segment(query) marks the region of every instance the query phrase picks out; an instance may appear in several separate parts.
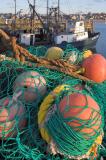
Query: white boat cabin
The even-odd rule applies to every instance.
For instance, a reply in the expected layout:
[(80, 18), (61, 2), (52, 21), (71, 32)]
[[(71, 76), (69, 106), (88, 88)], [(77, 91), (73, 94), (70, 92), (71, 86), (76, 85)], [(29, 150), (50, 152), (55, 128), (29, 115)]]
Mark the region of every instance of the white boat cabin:
[(29, 45), (27, 46), (31, 45), (35, 45), (35, 42), (40, 42), (40, 40), (42, 37), (42, 33), (44, 32), (42, 28), (39, 29), (38, 29), (33, 33), (21, 33), (20, 36), (20, 43), (25, 45)]
[(69, 43), (77, 41), (81, 41), (87, 39), (88, 37), (88, 33), (85, 29), (84, 21), (79, 21), (75, 23), (75, 26), (72, 30), (70, 27), (70, 31), (67, 33), (62, 33), (58, 35), (57, 34), (54, 38), (55, 44), (60, 44), (65, 42)]
[(26, 45), (30, 46), (28, 45), (34, 45), (35, 41), (35, 34), (26, 33), (22, 33), (20, 36), (20, 43)]

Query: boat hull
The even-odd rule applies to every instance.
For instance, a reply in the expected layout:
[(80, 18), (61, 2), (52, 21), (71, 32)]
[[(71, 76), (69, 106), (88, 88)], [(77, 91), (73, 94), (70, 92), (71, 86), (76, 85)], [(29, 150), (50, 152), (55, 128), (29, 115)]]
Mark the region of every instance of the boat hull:
[(79, 50), (86, 49), (90, 49), (95, 47), (98, 40), (100, 36), (100, 35), (99, 31), (98, 33), (93, 33), (93, 35), (87, 39), (80, 41), (71, 42), (71, 43), (64, 42), (58, 45), (58, 47), (65, 49), (68, 44), (70, 44), (76, 48), (81, 49)]

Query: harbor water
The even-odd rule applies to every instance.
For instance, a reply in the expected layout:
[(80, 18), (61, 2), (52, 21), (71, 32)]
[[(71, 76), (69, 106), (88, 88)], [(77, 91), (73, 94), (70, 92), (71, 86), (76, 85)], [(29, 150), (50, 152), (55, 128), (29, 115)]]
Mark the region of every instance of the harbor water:
[(97, 43), (96, 48), (96, 52), (99, 53), (100, 53), (106, 57), (106, 22), (95, 22), (94, 25), (94, 29), (96, 32), (100, 32), (100, 37)]

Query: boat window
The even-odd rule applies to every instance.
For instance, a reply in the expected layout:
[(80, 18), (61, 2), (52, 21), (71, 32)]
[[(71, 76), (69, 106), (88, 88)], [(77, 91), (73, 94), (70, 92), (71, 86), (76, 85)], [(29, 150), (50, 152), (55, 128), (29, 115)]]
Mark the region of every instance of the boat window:
[(83, 26), (83, 23), (80, 23), (80, 26)]
[(63, 36), (60, 37), (63, 38)]

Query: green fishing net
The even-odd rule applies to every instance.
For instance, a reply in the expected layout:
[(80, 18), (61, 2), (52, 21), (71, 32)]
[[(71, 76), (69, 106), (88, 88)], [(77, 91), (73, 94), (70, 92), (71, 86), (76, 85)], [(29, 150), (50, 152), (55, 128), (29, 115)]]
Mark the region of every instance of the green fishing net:
[[(0, 67), (0, 98), (1, 98), (0, 105), (0, 112), (1, 116), (0, 123), (0, 127), (2, 131), (1, 136), (1, 146), (0, 151), (3, 157), (7, 159), (41, 159), (41, 157), (45, 157), (44, 153), (46, 149), (45, 144), (41, 138), (39, 132), (37, 124), (37, 117), (38, 107), (45, 95), (49, 93), (49, 91), (53, 89), (59, 83), (58, 80), (63, 78), (63, 75), (58, 72), (51, 71), (47, 69), (42, 67), (40, 68), (32, 68), (25, 66), (23, 66), (17, 62), (13, 63), (8, 61), (2, 61)], [(27, 93), (33, 92), (36, 97), (36, 93), (38, 95), (36, 99), (34, 101), (30, 102), (30, 101), (26, 102), (23, 98), (24, 97), (17, 97), (17, 93), (18, 91), (17, 89), (15, 94), (13, 90), (14, 86), (14, 83), (18, 75), (24, 72), (28, 72), (29, 71), (34, 71), (39, 73), (44, 77), (45, 74), (47, 76), (45, 77), (46, 83), (46, 93), (41, 97), (35, 85), (35, 92), (32, 87), (27, 88), (26, 84), (21, 87), (21, 90), (24, 95), (25, 89)], [(27, 77), (30, 78), (35, 78), (38, 82), (39, 76), (39, 74), (37, 78), (32, 75), (32, 77)], [(43, 82), (39, 81), (42, 85), (43, 87)], [(17, 83), (21, 81), (23, 79), (20, 79)], [(27, 95), (28, 98), (31, 95)], [(19, 91), (20, 93), (20, 87), (19, 89), (18, 87)], [(4, 119), (2, 116), (3, 113)], [(10, 99), (9, 103), (8, 99)], [(13, 107), (14, 105), (14, 109), (13, 111)]]
[(64, 59), (68, 60), (70, 64), (77, 64), (81, 63), (81, 62), (83, 59), (83, 51), (79, 51), (78, 49), (74, 47), (70, 44), (69, 43), (64, 51)]
[[(63, 51), (63, 55), (62, 58), (67, 61), (68, 61), (68, 63), (72, 64), (76, 64), (76, 65), (81, 63), (83, 59), (83, 57), (84, 51), (80, 51), (76, 48), (74, 47), (70, 44), (69, 43)], [(30, 53), (39, 57), (46, 57), (46, 54), (49, 47), (47, 46), (36, 46), (38, 47), (32, 46), (30, 46), (26, 48)], [(12, 57), (13, 55), (13, 53), (9, 50), (8, 50), (3, 53), (1, 54), (7, 55), (5, 56)]]
[[(65, 74), (60, 72), (48, 69), (44, 67), (40, 67), (38, 68), (34, 66), (30, 67), (22, 64), (18, 62), (6, 61), (2, 61), (0, 64), (0, 145), (0, 153), (3, 158), (1, 159), (12, 160), (62, 160), (69, 160), (68, 154), (76, 156), (85, 154), (89, 149), (99, 134), (100, 134), (102, 129), (104, 130), (104, 135), (103, 146), (105, 147), (106, 137), (105, 133), (106, 129), (104, 124), (106, 120), (106, 99), (105, 101), (106, 93), (106, 82), (99, 84), (93, 84), (90, 82), (83, 82), (82, 80), (76, 79)], [(58, 85), (62, 85), (65, 84), (69, 86), (69, 91), (65, 90), (60, 93), (56, 98), (54, 102), (51, 106), (55, 104), (57, 106), (64, 95), (68, 95), (73, 92), (91, 96), (98, 104), (100, 108), (100, 114), (102, 118), (100, 129), (98, 129), (94, 135), (90, 136), (80, 132), (77, 132), (72, 128), (65, 124), (71, 120), (69, 119), (64, 119), (62, 115), (60, 114), (58, 109), (50, 118), (49, 121), (44, 124), (52, 136), (58, 146), (58, 147), (63, 154), (59, 154), (54, 155), (48, 152), (48, 146), (41, 136), (40, 131), (38, 124), (38, 114), (40, 106), (43, 102), (46, 96), (47, 97)], [(34, 55), (45, 56), (46, 49), (44, 46), (43, 51), (40, 47), (39, 50), (35, 49)], [(98, 149), (99, 155), (105, 155), (106, 151), (101, 145)], [(75, 87), (77, 84), (85, 87), (80, 90), (76, 90)], [(68, 48), (69, 45), (64, 53), (64, 56), (68, 55), (68, 51), (73, 49)], [(83, 127), (87, 124), (78, 119), (82, 124), (83, 122)], [(94, 117), (94, 121), (98, 121), (98, 117)], [(90, 139), (86, 141), (86, 135)], [(90, 120), (88, 124), (89, 126), (92, 122)], [(30, 99), (31, 95), (35, 98)], [(58, 127), (58, 130), (55, 128)]]
[[(80, 51), (76, 48), (74, 47), (70, 44), (68, 44), (63, 52), (63, 57), (62, 58), (66, 60), (68, 60), (69, 63), (73, 64), (77, 64), (82, 63), (80, 62), (84, 59), (83, 58), (84, 51)], [(34, 55), (41, 57), (45, 57), (46, 55), (46, 54), (48, 47), (42, 46), (37, 47), (31, 46), (27, 48), (28, 51)]]
[(41, 57), (45, 56), (46, 50), (47, 52), (47, 47), (43, 46), (36, 47), (32, 46), (29, 46), (27, 49), (28, 51), (34, 55)]

